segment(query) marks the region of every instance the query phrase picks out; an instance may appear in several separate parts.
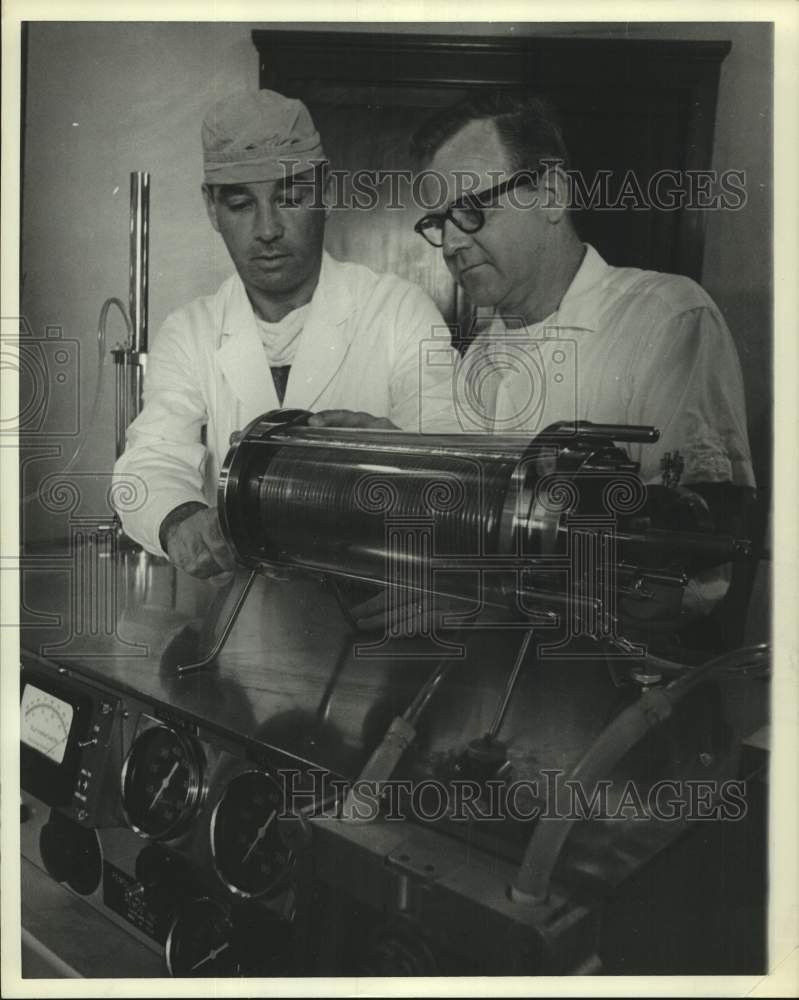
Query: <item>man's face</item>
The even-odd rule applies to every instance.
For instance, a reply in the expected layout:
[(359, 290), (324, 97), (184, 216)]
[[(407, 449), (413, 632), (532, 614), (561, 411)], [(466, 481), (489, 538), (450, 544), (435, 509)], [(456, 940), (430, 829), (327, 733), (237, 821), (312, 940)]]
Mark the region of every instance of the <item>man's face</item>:
[(322, 251), (326, 211), (321, 205), (320, 192), (314, 188), (314, 174), (308, 173), (284, 180), (204, 187), (203, 191), (210, 221), (223, 240), (240, 276), (256, 307), (263, 301), (309, 300), (318, 279)]
[[(546, 211), (537, 205), (530, 207), (536, 198), (535, 190), (528, 187), (500, 196), (497, 208), (485, 210), (485, 223), (480, 230), (471, 234), (462, 233), (450, 219), (444, 223), (442, 252), (450, 272), (475, 305), (498, 307), (506, 315), (526, 315), (530, 301), (540, 294), (536, 278), (543, 256), (549, 251), (555, 228), (549, 225)], [(440, 147), (427, 169), (441, 176), (441, 182), (432, 182), (437, 188), (431, 198), (440, 196), (440, 183), (444, 183), (448, 205), (464, 192), (464, 174), (478, 176), (475, 192), (487, 190), (508, 179), (515, 171), (511, 158), (491, 121), (479, 120), (468, 124)], [(539, 192), (540, 201), (545, 201), (545, 195)]]

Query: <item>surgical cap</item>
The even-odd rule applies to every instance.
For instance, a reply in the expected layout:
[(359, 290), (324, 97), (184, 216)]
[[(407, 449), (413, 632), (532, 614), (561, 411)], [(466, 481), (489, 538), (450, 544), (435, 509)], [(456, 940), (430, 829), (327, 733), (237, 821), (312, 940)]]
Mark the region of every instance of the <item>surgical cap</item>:
[(211, 184), (238, 184), (277, 180), (309, 170), (325, 158), (320, 136), (305, 105), (300, 100), (287, 98), (273, 91), (259, 90), (233, 93), (214, 104), (205, 115), (202, 127), (205, 182)]

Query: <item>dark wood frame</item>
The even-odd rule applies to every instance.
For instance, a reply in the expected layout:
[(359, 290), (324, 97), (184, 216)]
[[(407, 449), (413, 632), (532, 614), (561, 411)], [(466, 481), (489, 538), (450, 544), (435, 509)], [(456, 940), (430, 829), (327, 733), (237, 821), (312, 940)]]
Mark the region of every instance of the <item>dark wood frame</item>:
[[(539, 37), (516, 38), (260, 29), (251, 33), (259, 54), (259, 85), (294, 97), (309, 80), (333, 84), (399, 88), (487, 87), (523, 88), (536, 91), (564, 88), (591, 96), (593, 83), (600, 80), (603, 88), (633, 95), (649, 89), (677, 95), (684, 109), (683, 170), (709, 169), (711, 165), (716, 106), (721, 63), (732, 47), (729, 41), (657, 41), (634, 39)], [(674, 257), (675, 269), (700, 281), (704, 248), (705, 212), (681, 208)]]

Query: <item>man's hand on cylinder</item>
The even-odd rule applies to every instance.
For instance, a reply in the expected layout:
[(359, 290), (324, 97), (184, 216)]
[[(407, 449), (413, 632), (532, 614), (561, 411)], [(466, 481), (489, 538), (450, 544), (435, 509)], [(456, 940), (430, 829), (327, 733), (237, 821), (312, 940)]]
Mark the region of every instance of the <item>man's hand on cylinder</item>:
[[(171, 562), (187, 573), (200, 579), (215, 578), (214, 582), (223, 583), (228, 581), (236, 565), (233, 553), (223, 535), (220, 527), (216, 508), (205, 508), (190, 515), (169, 529), (166, 541), (166, 551)], [(220, 574), (224, 574), (223, 579), (218, 579)]]
[(335, 410), (324, 410), (314, 414), (308, 419), (308, 427), (325, 427), (383, 429), (400, 429), (387, 418), (377, 417), (362, 411), (353, 411), (341, 409)]

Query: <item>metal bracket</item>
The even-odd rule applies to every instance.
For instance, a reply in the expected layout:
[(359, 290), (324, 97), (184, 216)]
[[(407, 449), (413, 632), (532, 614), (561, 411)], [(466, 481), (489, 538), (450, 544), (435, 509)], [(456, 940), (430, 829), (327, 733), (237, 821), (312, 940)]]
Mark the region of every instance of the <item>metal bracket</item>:
[(239, 595), (227, 621), (211, 651), (203, 658), (195, 662), (177, 666), (176, 671), (178, 676), (183, 677), (201, 671), (212, 665), (222, 650), (231, 632), (241, 610), (244, 605), (257, 575), (258, 570), (252, 570)]

